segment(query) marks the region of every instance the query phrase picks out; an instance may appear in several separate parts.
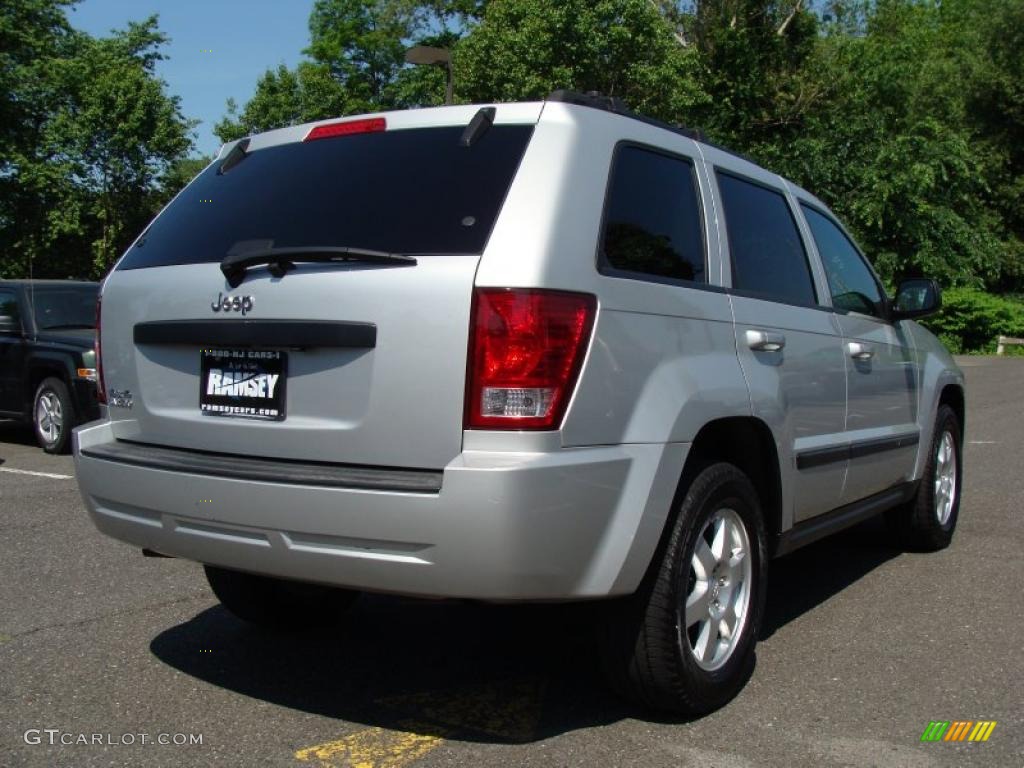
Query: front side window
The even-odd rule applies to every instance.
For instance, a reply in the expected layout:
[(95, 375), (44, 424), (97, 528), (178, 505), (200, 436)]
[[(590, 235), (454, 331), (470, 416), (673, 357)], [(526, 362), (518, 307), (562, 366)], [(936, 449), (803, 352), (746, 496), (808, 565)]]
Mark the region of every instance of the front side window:
[(612, 171), (602, 241), (603, 267), (638, 275), (693, 282), (706, 282), (706, 272), (699, 197), (693, 164), (686, 160), (627, 144), (618, 150)]
[(877, 282), (859, 253), (841, 229), (827, 217), (810, 206), (800, 204), (810, 228), (826, 274), (834, 307), (841, 310), (881, 317), (885, 311), (883, 297)]
[(718, 170), (717, 178), (722, 200), (732, 262), (732, 287), (766, 299), (799, 305), (812, 306), (816, 304), (816, 296), (804, 246), (788, 203), (783, 193)]

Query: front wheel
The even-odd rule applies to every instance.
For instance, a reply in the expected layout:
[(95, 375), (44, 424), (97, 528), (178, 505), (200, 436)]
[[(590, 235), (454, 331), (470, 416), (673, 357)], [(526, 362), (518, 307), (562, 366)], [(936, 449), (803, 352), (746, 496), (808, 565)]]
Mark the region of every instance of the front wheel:
[(227, 610), (244, 621), (267, 629), (296, 630), (338, 626), (357, 597), (357, 592), (327, 586), (297, 582), (205, 565), (204, 569), (209, 584), (216, 597)]
[(935, 551), (948, 547), (956, 527), (960, 504), (962, 476), (962, 435), (959, 420), (952, 408), (943, 404), (938, 410), (935, 427), (922, 478), (915, 495), (908, 503), (887, 513), (887, 521), (904, 547), (918, 551)]
[(608, 626), (603, 659), (611, 685), (623, 695), (653, 709), (688, 715), (704, 714), (722, 706), (736, 695), (752, 668), (754, 649), (762, 618), (766, 581), (766, 546), (763, 520), (758, 496), (748, 477), (732, 464), (718, 463), (705, 468), (691, 483), (677, 512), (659, 562), (654, 564), (637, 593), (619, 604)]
[(71, 432), (76, 424), (76, 415), (68, 388), (62, 380), (51, 377), (43, 380), (37, 389), (33, 403), (33, 426), (38, 444), (45, 452), (55, 454), (66, 453), (70, 447)]

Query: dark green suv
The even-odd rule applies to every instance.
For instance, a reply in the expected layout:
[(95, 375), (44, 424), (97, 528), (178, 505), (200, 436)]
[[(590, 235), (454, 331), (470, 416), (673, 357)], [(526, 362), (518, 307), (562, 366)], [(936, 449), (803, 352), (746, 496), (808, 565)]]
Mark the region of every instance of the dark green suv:
[(96, 390), (95, 341), (95, 321), (99, 284), (90, 282), (14, 280), (0, 282), (0, 418), (13, 418), (32, 422), (37, 440), (44, 450), (51, 453), (66, 453), (70, 447), (71, 431), (77, 424), (99, 418)]

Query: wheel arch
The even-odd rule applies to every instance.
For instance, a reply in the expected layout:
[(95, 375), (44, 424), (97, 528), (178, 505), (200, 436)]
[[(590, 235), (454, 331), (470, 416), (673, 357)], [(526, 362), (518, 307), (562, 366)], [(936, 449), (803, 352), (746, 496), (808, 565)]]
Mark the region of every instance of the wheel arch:
[(761, 502), (766, 532), (770, 537), (780, 534), (782, 523), (782, 478), (777, 445), (770, 428), (765, 422), (753, 416), (742, 416), (718, 419), (705, 424), (695, 437), (682, 471), (679, 490), (674, 509), (696, 475), (705, 467), (715, 462), (728, 462), (738, 467), (752, 481)]
[(36, 391), (44, 379), (51, 377), (59, 378), (71, 391), (72, 386), (71, 361), (63, 356), (54, 354), (33, 355), (28, 362), (27, 373), (24, 384), (23, 403), (24, 412), (31, 418), (33, 403)]
[(957, 417), (960, 426), (961, 436), (962, 440), (966, 430), (966, 422), (965, 395), (962, 385), (951, 383), (945, 385), (942, 389), (939, 396), (938, 406), (947, 405), (953, 410)]
[(719, 417), (703, 424), (682, 453), (667, 452), (663, 457), (665, 468), (664, 491), (649, 498), (645, 521), (641, 523), (623, 559), (616, 563), (617, 574), (610, 592), (618, 595), (631, 594), (650, 578), (660, 562), (677, 519), (680, 505), (688, 489), (701, 470), (714, 463), (727, 462), (736, 466), (750, 478), (761, 501), (768, 546), (780, 531), (782, 516), (782, 481), (778, 450), (772, 431), (764, 421), (752, 416)]

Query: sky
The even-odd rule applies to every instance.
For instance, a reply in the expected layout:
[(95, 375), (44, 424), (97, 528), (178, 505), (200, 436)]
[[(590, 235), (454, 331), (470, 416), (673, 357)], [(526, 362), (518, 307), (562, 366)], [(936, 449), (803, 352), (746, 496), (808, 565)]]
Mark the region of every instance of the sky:
[(180, 96), (182, 110), (186, 117), (203, 121), (196, 129), (196, 152), (211, 156), (221, 145), (213, 133), (213, 126), (225, 115), (227, 98), (233, 97), (241, 107), (252, 95), (258, 78), (268, 68), (283, 63), (291, 68), (301, 59), (301, 50), (308, 45), (308, 19), (313, 0), (82, 0), (67, 13), (73, 27), (95, 36), (106, 36), (112, 29), (125, 27), (129, 21), (140, 21), (154, 14), (159, 14), (159, 28), (171, 41), (162, 50), (167, 59), (158, 64), (158, 74), (166, 82), (169, 94)]

